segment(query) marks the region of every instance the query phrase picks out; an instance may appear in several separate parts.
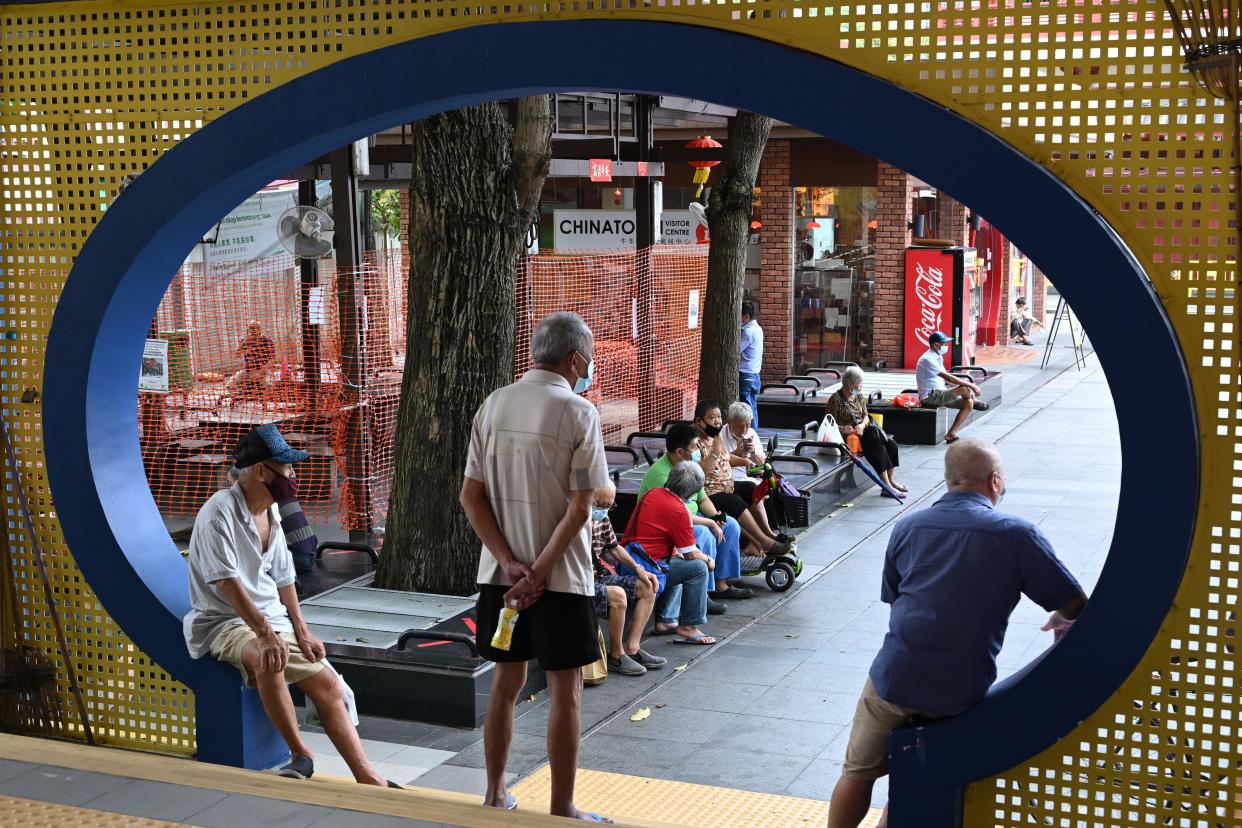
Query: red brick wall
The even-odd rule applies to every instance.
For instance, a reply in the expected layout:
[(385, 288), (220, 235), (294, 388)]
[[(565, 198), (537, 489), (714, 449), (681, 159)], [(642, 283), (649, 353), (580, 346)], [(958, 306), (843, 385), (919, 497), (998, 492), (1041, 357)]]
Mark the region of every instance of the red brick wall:
[(1007, 239), (1002, 246), (1002, 254), (999, 270), (1001, 299), (997, 322), (997, 346), (1004, 346), (1010, 344), (1009, 329), (1012, 290), (1011, 277), (1011, 245)]
[(1045, 317), (1046, 311), (1047, 288), (1045, 275), (1037, 267), (1033, 267), (1033, 272), (1030, 300), (1034, 317), (1042, 323), (1047, 324)]
[(793, 274), (794, 258), (794, 198), (790, 175), (790, 139), (775, 139), (768, 142), (760, 167), (758, 182), (761, 192), (761, 213), (763, 225), (760, 237), (761, 269), (759, 287), (757, 292), (759, 321), (764, 331), (765, 343), (762, 377), (764, 382), (779, 382), (791, 372), (792, 355)]
[(938, 192), (939, 237), (952, 240), (957, 244), (965, 245), (969, 244), (969, 231), (966, 206), (942, 192)]
[(911, 202), (911, 180), (908, 174), (881, 161), (878, 166), (875, 305), (873, 354), (876, 360), (886, 359), (889, 368), (902, 368), (903, 350), (903, 329), (905, 268), (904, 253), (910, 242), (909, 223), (912, 215)]

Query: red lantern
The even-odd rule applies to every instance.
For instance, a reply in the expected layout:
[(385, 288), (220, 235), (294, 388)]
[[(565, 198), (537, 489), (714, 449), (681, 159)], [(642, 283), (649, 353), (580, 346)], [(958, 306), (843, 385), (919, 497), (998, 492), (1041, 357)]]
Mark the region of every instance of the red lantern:
[(750, 229), (756, 231), (762, 228), (762, 223), (758, 220), (752, 220), (750, 223)]
[(815, 230), (820, 229), (822, 225), (814, 219), (813, 219), (805, 226), (809, 229)]
[[(699, 185), (695, 198), (699, 198), (708, 179), (711, 169), (721, 163), (719, 160), (692, 160), (688, 162), (695, 170), (692, 182)], [(691, 140), (684, 146), (688, 149), (717, 149), (723, 146), (709, 136), (705, 135)]]

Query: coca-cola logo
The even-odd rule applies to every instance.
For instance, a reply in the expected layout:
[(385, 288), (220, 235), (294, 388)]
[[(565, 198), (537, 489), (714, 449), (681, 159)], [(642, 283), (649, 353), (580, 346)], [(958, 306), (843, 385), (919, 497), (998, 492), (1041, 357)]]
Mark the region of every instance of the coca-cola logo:
[(937, 267), (925, 268), (922, 263), (915, 263), (916, 276), (914, 293), (919, 302), (918, 318), (914, 332), (915, 336), (923, 346), (928, 347), (930, 333), (941, 329), (943, 305), (943, 290), (944, 280), (943, 271)]

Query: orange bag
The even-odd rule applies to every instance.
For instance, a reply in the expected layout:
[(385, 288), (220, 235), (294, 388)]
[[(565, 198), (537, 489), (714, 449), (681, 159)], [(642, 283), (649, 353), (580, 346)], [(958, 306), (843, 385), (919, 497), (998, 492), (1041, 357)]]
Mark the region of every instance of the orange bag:
[(895, 396), (892, 400), (892, 404), (896, 406), (908, 408), (916, 408), (920, 406), (920, 402), (917, 395), (912, 393), (902, 393)]
[(854, 434), (850, 434), (846, 436), (846, 443), (848, 448), (852, 453), (857, 454), (861, 453), (862, 450), (861, 441), (858, 435)]

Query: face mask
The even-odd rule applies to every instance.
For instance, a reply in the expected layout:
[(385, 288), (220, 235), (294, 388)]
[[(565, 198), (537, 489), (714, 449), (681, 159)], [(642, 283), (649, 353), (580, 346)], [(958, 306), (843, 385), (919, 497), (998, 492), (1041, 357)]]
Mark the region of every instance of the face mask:
[(275, 479), (265, 484), (270, 494), (277, 503), (282, 503), (297, 499), (297, 483), (296, 479), (287, 478), (274, 471)]
[(592, 520), (598, 522), (607, 519), (609, 511), (608, 509), (603, 507), (593, 506), (591, 512)]
[(704, 425), (703, 430), (707, 436), (713, 438), (719, 435), (722, 429), (722, 426), (716, 426)]
[(691, 454), (691, 460), (695, 462), (701, 462), (701, 451), (697, 449)]
[(593, 380), (594, 364), (593, 359), (587, 363), (586, 376), (578, 378), (574, 386), (574, 393), (579, 394), (583, 394), (591, 387)]

